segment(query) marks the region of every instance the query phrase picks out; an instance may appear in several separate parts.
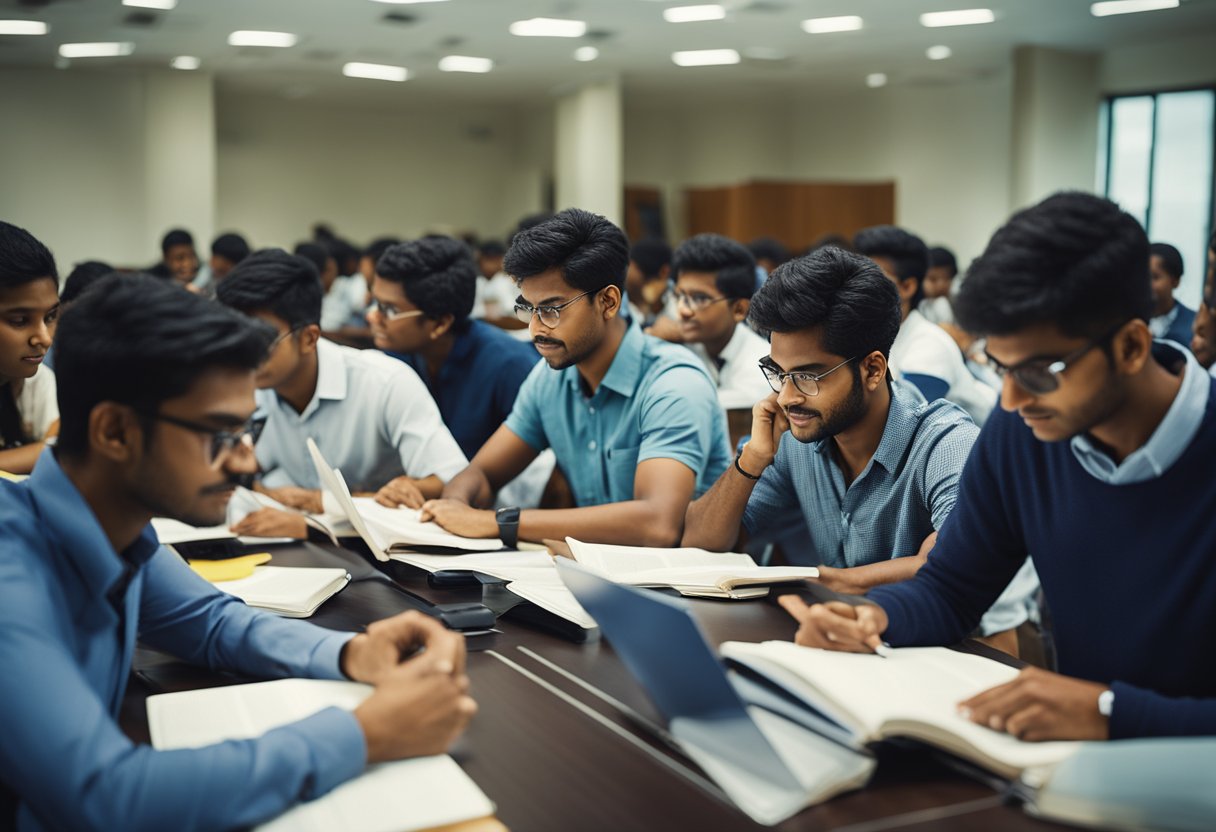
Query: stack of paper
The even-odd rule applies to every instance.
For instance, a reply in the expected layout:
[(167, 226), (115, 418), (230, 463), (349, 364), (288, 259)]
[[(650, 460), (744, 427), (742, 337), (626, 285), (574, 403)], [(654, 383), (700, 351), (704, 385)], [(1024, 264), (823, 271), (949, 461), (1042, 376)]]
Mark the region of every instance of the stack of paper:
[(216, 582), (216, 587), (243, 600), (246, 604), (271, 611), (285, 617), (300, 618), (310, 617), (323, 603), (346, 586), (352, 578), (343, 568), (330, 568), (257, 566), (249, 577)]

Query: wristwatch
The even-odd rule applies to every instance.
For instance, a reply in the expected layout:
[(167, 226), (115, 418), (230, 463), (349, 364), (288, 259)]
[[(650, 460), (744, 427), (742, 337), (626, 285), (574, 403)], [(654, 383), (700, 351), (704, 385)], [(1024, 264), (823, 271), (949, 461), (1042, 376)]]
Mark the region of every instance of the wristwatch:
[(1113, 690), (1107, 689), (1099, 694), (1097, 703), (1099, 714), (1110, 719), (1113, 710), (1114, 694)]
[(521, 509), (517, 507), (504, 507), (497, 510), (496, 517), (500, 538), (508, 549), (516, 549), (518, 542), (518, 528)]

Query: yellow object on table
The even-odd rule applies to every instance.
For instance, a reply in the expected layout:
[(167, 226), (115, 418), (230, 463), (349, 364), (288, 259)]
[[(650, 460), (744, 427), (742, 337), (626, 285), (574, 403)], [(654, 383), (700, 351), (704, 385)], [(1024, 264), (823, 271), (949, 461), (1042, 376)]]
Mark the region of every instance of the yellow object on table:
[(253, 573), (256, 566), (264, 564), (271, 560), (271, 555), (267, 553), (258, 553), (228, 559), (216, 560), (195, 559), (187, 561), (188, 565), (203, 578), (212, 582), (219, 582), (235, 580), (250, 577)]
[(28, 475), (16, 474), (1, 470), (0, 471), (0, 479), (2, 479), (17, 482), (21, 482), (28, 479)]

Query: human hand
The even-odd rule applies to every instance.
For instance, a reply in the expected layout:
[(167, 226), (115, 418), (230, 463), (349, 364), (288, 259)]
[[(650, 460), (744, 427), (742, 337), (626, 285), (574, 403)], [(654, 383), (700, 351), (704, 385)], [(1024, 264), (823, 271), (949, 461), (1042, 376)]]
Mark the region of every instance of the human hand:
[(375, 691), (353, 712), (365, 735), (369, 763), (444, 753), (477, 711), (476, 702), (468, 695), (469, 679), (463, 672), (453, 672), (448, 661), (427, 653), (393, 668), (379, 678)]
[(1003, 731), (1025, 741), (1070, 740), (1105, 740), (1109, 738), (1109, 719), (1098, 711), (1098, 697), (1109, 687), (1102, 684), (1064, 676), (1034, 667), (1027, 667), (1012, 681), (987, 690), (958, 704), (959, 713), (965, 718), (996, 731)]
[(286, 506), (310, 513), (324, 513), (321, 490), (307, 489), (291, 486), (285, 486), (280, 488), (266, 489), (266, 493), (274, 499)]
[(437, 499), (425, 502), (422, 506), (419, 519), (424, 522), (432, 521), (451, 533), (464, 537), (486, 539), (498, 537), (498, 526), (495, 512), (491, 510), (474, 509), (466, 503), (451, 499)]
[(881, 635), (888, 627), (888, 617), (883, 609), (873, 604), (852, 605), (838, 601), (814, 604), (809, 606), (798, 596), (787, 595), (777, 598), (782, 607), (798, 621), (799, 628), (795, 636), (795, 642), (800, 645), (848, 652), (871, 653), (877, 652), (882, 646)]
[(820, 565), (818, 569), (819, 575), (816, 580), (819, 584), (836, 593), (847, 595), (864, 595), (871, 587), (863, 582), (856, 580), (854, 570), (850, 568), (836, 568)]
[(375, 494), (376, 503), (390, 507), (405, 506), (412, 509), (418, 509), (424, 504), (425, 498), (413, 479), (407, 476), (401, 476), (390, 481)]
[(773, 461), (783, 433), (789, 430), (789, 422), (783, 410), (777, 402), (778, 394), (772, 393), (754, 405), (751, 431), (751, 435), (743, 448), (743, 453), (740, 463), (747, 472), (757, 476)]
[(289, 537), (295, 539), (308, 539), (307, 522), (303, 515), (295, 514), (272, 508), (262, 508), (251, 513), (231, 527), (231, 531), (239, 535), (255, 537)]
[(437, 619), (416, 611), (408, 611), (371, 623), (363, 632), (349, 641), (343, 649), (341, 658), (342, 670), (346, 675), (357, 681), (375, 684), (415, 652), (421, 650), (422, 654), (442, 662), (453, 674), (463, 675), (465, 665), (465, 644), (463, 636), (447, 629)]

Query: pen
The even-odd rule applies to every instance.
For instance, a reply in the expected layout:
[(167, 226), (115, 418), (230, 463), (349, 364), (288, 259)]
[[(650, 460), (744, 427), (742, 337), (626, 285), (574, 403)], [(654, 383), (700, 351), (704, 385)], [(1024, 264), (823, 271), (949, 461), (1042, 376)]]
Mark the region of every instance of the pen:
[(893, 655), (893, 651), (890, 645), (885, 642), (880, 642), (874, 649), (874, 653), (878, 656), (884, 658), (889, 658)]

